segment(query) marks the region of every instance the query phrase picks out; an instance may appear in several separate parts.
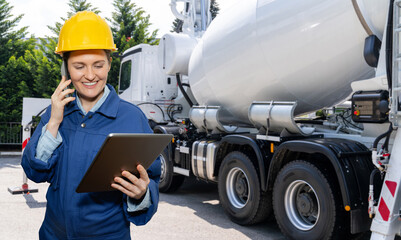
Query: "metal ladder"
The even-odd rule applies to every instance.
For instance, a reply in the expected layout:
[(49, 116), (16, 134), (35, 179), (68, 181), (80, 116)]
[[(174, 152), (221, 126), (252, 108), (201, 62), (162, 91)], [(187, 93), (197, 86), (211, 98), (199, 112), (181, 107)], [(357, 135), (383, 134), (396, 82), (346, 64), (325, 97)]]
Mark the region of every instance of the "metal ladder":
[(401, 44), (400, 40), (401, 34), (401, 0), (397, 0), (394, 2), (393, 17), (393, 66), (392, 81), (391, 104), (392, 102), (390, 113), (390, 120), (395, 128), (401, 125), (401, 112), (399, 108), (400, 103), (401, 83)]
[[(401, 171), (399, 171), (399, 167), (401, 164), (401, 131), (398, 130), (395, 137), (391, 153), (391, 157), (389, 162), (385, 171), (386, 173), (378, 204), (376, 208), (376, 213), (371, 226), (372, 235), (371, 236), (371, 240), (390, 240), (395, 238), (395, 235), (400, 235), (401, 225), (400, 217), (401, 195), (400, 189), (401, 181)], [(392, 89), (390, 98), (391, 104), (390, 116), (389, 116), (394, 128), (400, 127), (401, 121), (401, 110), (399, 110), (401, 90), (401, 44), (400, 40), (401, 34), (401, 0), (395, 0), (393, 7), (393, 57), (392, 61), (393, 65), (392, 80)]]

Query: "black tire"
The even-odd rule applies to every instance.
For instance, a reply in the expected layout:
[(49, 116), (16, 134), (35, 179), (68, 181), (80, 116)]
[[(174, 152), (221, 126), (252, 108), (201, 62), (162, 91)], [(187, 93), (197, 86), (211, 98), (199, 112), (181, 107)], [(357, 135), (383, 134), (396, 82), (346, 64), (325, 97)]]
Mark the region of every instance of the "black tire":
[[(328, 181), (327, 177), (316, 167), (310, 163), (305, 161), (297, 160), (284, 166), (277, 176), (273, 189), (273, 207), (276, 220), (281, 230), (289, 239), (318, 240), (335, 238), (340, 237), (336, 234), (344, 234), (346, 229), (339, 225), (347, 221), (340, 222), (342, 218), (338, 215), (341, 215), (340, 202), (333, 193), (335, 191)], [(336, 229), (342, 229), (342, 231), (336, 231)]]
[(181, 175), (174, 174), (173, 169), (173, 164), (172, 159), (170, 159), (167, 147), (162, 153), (160, 156), (161, 164), (161, 173), (159, 185), (159, 191), (163, 193), (172, 192), (176, 190), (181, 186), (185, 179), (185, 176)]
[(259, 177), (253, 164), (248, 156), (240, 152), (231, 152), (225, 157), (219, 170), (218, 185), (219, 195), (220, 201), (226, 213), (233, 222), (242, 225), (248, 225), (263, 221), (272, 212), (271, 201), (271, 196), (261, 190)]

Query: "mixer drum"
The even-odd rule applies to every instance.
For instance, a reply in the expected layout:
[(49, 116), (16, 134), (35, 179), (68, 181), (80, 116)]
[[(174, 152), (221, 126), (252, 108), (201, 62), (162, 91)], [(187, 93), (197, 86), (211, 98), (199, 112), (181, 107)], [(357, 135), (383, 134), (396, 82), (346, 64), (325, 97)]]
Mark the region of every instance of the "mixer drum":
[[(374, 69), (368, 66), (363, 58), (364, 42), (367, 34), (359, 21), (351, 0), (311, 0), (299, 1), (277, 0), (249, 0), (241, 1), (215, 18), (192, 53), (189, 65), (189, 80), (193, 94), (200, 105), (222, 106), (227, 113), (223, 120), (226, 124), (249, 125), (248, 109), (253, 101), (297, 101), (298, 105), (294, 114), (300, 114), (331, 106), (344, 100), (351, 94), (350, 83), (357, 80), (366, 79), (374, 76)], [(375, 12), (387, 10), (388, 5), (387, 1), (374, 2)], [(375, 18), (375, 26), (385, 26), (385, 17)], [(376, 34), (381, 37), (383, 32)]]

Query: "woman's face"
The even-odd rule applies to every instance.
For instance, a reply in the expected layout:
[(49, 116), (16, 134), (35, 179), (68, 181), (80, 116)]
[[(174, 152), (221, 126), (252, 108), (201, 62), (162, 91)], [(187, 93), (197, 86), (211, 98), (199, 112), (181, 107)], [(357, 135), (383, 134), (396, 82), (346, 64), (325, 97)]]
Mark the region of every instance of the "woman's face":
[(73, 84), (82, 102), (95, 102), (101, 98), (105, 85), (106, 85), (108, 73), (110, 69), (110, 63), (104, 50), (78, 50), (70, 53), (68, 60), (68, 69)]

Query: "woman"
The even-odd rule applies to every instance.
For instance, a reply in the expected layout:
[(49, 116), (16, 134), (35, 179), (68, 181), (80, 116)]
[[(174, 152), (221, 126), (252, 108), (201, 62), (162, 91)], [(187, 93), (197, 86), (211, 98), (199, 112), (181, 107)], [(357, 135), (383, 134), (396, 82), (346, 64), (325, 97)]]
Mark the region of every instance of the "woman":
[[(61, 54), (70, 74), (70, 79), (63, 78), (51, 98), (51, 103), (26, 148), (22, 158), (22, 165), (28, 177), (35, 182), (50, 182), (47, 194), (47, 205), (45, 218), (39, 232), (40, 239), (130, 239), (130, 222), (139, 225), (146, 224), (157, 210), (158, 200), (158, 186), (160, 171), (160, 159), (156, 160), (147, 171), (139, 164), (138, 169), (140, 175), (139, 179), (128, 171), (121, 172), (123, 177), (115, 177), (112, 187), (119, 191), (77, 194), (75, 190), (107, 135), (111, 133), (151, 133), (146, 117), (137, 107), (120, 99), (111, 85), (107, 85), (107, 76), (111, 66), (110, 52), (116, 50), (110, 29), (105, 21), (93, 12), (80, 12), (67, 20), (61, 29), (56, 53)], [(75, 89), (67, 88), (72, 83)]]

